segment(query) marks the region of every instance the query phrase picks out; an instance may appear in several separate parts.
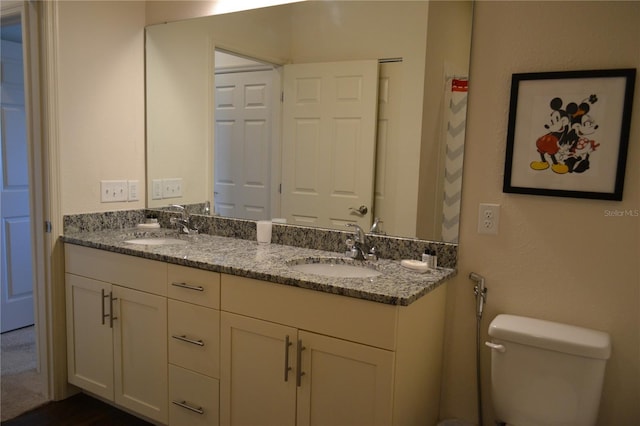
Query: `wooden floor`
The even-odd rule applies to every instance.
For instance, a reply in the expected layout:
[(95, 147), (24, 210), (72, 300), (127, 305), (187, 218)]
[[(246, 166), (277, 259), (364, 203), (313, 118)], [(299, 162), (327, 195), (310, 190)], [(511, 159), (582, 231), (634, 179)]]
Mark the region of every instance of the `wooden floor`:
[(123, 412), (108, 404), (83, 394), (79, 394), (62, 401), (47, 403), (41, 407), (23, 414), (15, 418), (1, 423), (4, 426), (111, 426), (150, 426), (151, 424), (127, 413)]

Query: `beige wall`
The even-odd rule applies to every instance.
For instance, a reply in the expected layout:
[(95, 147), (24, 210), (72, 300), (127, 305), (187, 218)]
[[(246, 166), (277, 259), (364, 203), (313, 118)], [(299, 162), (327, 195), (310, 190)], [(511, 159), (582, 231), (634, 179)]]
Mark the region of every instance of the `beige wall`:
[[(502, 194), (502, 185), (511, 73), (518, 72), (610, 68), (640, 68), (640, 3), (585, 2), (501, 2), (476, 2), (474, 19), (460, 241), (459, 274), (449, 287), (445, 356), (446, 363), (442, 392), (441, 418), (455, 417), (476, 421), (475, 370), (475, 328), (473, 286), (467, 277), (472, 270), (487, 278), (488, 300), (482, 326), (484, 340), (489, 322), (499, 313), (510, 313), (569, 323), (606, 331), (611, 334), (613, 349), (607, 368), (598, 425), (640, 425), (640, 217), (605, 217), (606, 209), (640, 209), (640, 90), (637, 81), (623, 202), (617, 202), (507, 194)], [(480, 235), (475, 231), (479, 202), (501, 203), (500, 230), (497, 236)], [(486, 422), (492, 418), (490, 392), (490, 351), (482, 349)]]
[[(472, 284), (466, 277), (471, 270), (485, 275), (490, 293), (483, 323), (483, 331), (496, 314), (506, 312), (577, 324), (611, 332), (614, 353), (608, 364), (599, 425), (623, 425), (640, 423), (640, 279), (638, 258), (640, 253), (640, 219), (632, 217), (605, 217), (605, 209), (640, 209), (640, 173), (637, 167), (640, 150), (640, 93), (636, 88), (624, 202), (612, 202), (505, 194), (501, 193), (510, 81), (513, 72), (626, 67), (640, 68), (640, 3), (585, 2), (555, 3), (496, 2), (480, 1), (475, 6), (469, 109), (458, 276), (449, 287), (444, 376), (440, 417), (476, 418), (474, 354), (475, 326)], [(99, 204), (99, 179), (144, 179), (144, 126), (143, 37), (145, 5), (131, 2), (59, 2), (59, 65), (58, 74), (60, 158), (63, 214), (143, 207), (145, 195), (142, 190), (140, 203)], [(477, 207), (481, 201), (502, 204), (500, 232), (496, 237), (476, 234)], [(489, 390), (489, 351), (483, 350), (485, 412), (491, 417)]]
[[(145, 3), (136, 1), (120, 2), (93, 2), (63, 1), (57, 3), (58, 17), (57, 87), (58, 101), (58, 133), (60, 150), (61, 204), (62, 213), (67, 214), (138, 208), (145, 207), (144, 96), (144, 62), (143, 49), (145, 14)], [(100, 180), (139, 180), (139, 201), (104, 204), (100, 203)]]

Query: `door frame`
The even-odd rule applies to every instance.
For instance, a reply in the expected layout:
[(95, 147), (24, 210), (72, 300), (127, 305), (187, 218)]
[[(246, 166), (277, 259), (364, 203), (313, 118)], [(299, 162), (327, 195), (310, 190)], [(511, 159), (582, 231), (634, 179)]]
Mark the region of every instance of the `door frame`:
[(41, 327), (38, 336), (42, 353), (46, 355), (42, 369), (47, 381), (49, 399), (58, 400), (65, 398), (74, 392), (67, 382), (65, 302), (64, 282), (64, 251), (63, 242), (57, 237), (63, 234), (63, 217), (61, 211), (61, 198), (59, 164), (58, 103), (58, 2), (38, 2), (34, 5), (30, 1), (26, 3), (35, 22), (30, 22), (30, 33), (37, 36), (29, 42), (30, 52), (33, 62), (29, 68), (30, 79), (34, 80), (32, 88), (40, 89), (31, 94), (34, 100), (33, 111), (33, 119), (30, 123), (33, 130), (33, 154), (34, 163), (41, 167), (33, 167), (34, 180), (34, 214), (35, 251), (37, 262), (37, 317), (45, 326)]
[(3, 16), (20, 15), (23, 29), (25, 109), (28, 152), (28, 165), (30, 194), (33, 268), (34, 272), (34, 315), (38, 356), (38, 374), (45, 383), (45, 399), (62, 400), (71, 393), (66, 380), (66, 343), (64, 286), (53, 284), (64, 282), (64, 267), (63, 248), (56, 235), (62, 234), (62, 218), (60, 206), (59, 163), (59, 152), (57, 126), (57, 5), (53, 2), (6, 1), (1, 3), (0, 10)]

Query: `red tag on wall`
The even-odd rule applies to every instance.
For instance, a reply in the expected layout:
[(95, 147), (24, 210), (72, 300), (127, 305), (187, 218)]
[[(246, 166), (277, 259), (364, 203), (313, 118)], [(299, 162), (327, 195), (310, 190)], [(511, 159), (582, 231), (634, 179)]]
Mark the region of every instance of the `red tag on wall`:
[(468, 90), (468, 80), (453, 79), (452, 82), (452, 91), (455, 92), (467, 92)]

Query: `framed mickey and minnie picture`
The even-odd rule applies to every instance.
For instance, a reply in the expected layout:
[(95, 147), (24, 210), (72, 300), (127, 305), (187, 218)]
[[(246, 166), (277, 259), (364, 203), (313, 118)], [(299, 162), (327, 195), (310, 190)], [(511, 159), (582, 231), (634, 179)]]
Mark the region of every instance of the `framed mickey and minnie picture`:
[(622, 200), (636, 69), (613, 69), (607, 70), (573, 71), (513, 74), (512, 79), (503, 191), (509, 193), (615, 200)]

